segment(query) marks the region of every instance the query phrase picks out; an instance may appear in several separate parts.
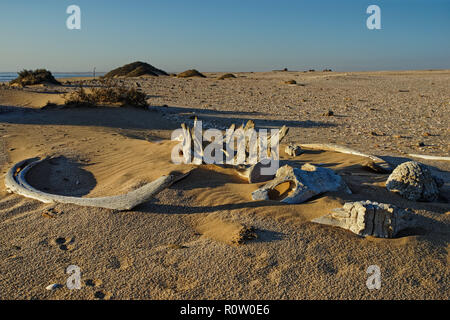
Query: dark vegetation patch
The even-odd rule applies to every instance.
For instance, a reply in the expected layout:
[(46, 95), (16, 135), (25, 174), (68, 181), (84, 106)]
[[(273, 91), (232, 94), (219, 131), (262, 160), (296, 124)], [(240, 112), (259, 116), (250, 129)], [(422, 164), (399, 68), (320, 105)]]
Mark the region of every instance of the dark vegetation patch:
[(231, 78), (236, 78), (236, 76), (234, 74), (228, 73), (226, 74), (225, 74), (219, 77), (218, 80), (223, 80)]
[(115, 69), (111, 71), (104, 75), (104, 78), (129, 77), (151, 76), (168, 75), (165, 71), (158, 69), (147, 63), (142, 62), (138, 61), (139, 62), (134, 62)]
[(18, 77), (10, 82), (11, 85), (15, 84), (18, 85), (23, 86), (41, 84), (48, 84), (61, 85), (61, 83), (56, 80), (50, 71), (43, 69), (38, 69), (34, 70), (24, 70), (18, 73)]
[(191, 69), (178, 74), (177, 77), (181, 78), (196, 77), (206, 78), (207, 77), (198, 71), (194, 69)]

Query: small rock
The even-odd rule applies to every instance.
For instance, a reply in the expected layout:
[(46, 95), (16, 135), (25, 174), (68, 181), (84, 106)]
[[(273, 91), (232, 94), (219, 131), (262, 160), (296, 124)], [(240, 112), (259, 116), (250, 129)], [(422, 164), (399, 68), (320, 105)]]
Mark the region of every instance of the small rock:
[(331, 110), (327, 110), (329, 111), (323, 113), (322, 116), (333, 116), (334, 114), (335, 113)]
[(51, 290), (55, 290), (62, 287), (62, 285), (56, 283), (48, 285), (45, 289), (50, 291)]
[(424, 147), (425, 145), (425, 143), (421, 141), (420, 143), (419, 141), (417, 145), (420, 147)]

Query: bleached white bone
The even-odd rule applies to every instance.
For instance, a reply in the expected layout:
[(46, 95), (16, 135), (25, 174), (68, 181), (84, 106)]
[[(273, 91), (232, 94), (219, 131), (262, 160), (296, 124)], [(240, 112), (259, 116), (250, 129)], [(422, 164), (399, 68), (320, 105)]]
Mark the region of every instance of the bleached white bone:
[(162, 176), (154, 181), (126, 194), (114, 196), (93, 198), (84, 198), (78, 197), (57, 195), (43, 192), (30, 185), (26, 180), (26, 176), (30, 169), (48, 159), (38, 160), (34, 158), (24, 160), (14, 165), (7, 173), (5, 179), (5, 185), (8, 192), (14, 193), (46, 203), (64, 203), (73, 204), (81, 206), (96, 207), (119, 210), (123, 211), (132, 209), (138, 205), (147, 201), (163, 190), (169, 187), (174, 183), (187, 176), (189, 173), (178, 176), (174, 175)]

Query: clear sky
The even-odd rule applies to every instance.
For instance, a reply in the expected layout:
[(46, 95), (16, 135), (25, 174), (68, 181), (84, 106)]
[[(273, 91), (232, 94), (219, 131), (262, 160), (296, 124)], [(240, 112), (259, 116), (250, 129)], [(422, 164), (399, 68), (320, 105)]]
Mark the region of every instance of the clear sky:
[[(100, 71), (107, 71), (130, 62), (141, 60), (168, 71), (181, 71), (192, 68), (202, 71), (263, 71), (287, 67), (292, 70), (331, 68), (338, 71), (355, 70), (450, 69), (450, 0), (243, 0), (131, 0), (127, 1), (111, 0), (0, 0), (0, 71), (15, 71), (25, 68), (45, 67), (53, 71), (88, 71), (95, 67)], [(81, 30), (67, 30), (66, 25), (66, 9), (71, 3), (81, 7)], [(375, 4), (381, 8), (381, 30), (370, 30), (366, 28), (367, 6)]]

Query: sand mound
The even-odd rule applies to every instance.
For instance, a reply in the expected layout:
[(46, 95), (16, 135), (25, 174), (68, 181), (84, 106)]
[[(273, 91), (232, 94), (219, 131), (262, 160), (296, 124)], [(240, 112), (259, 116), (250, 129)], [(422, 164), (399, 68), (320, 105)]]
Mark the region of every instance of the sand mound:
[(131, 63), (115, 69), (111, 71), (104, 75), (105, 78), (124, 77), (133, 77), (148, 76), (152, 76), (169, 75), (165, 71), (158, 69), (147, 63), (141, 62), (137, 62)]
[(219, 77), (218, 76), (218, 80), (223, 80), (231, 78), (236, 78), (236, 76), (234, 74), (228, 73), (223, 75)]
[(198, 71), (194, 69), (191, 69), (178, 74), (177, 77), (180, 78), (197, 77), (206, 78), (206, 76), (202, 74)]
[(227, 221), (218, 217), (214, 215), (210, 215), (203, 218), (198, 219), (196, 229), (203, 236), (210, 239), (222, 242), (227, 244), (234, 245), (238, 245), (243, 244), (246, 242), (257, 238), (256, 232), (254, 228), (243, 224), (238, 222)]
[(37, 69), (33, 71), (31, 70), (24, 70), (18, 73), (20, 75), (9, 83), (12, 85), (18, 85), (23, 86), (41, 84), (49, 84), (60, 85), (62, 84), (55, 79), (50, 71), (43, 69)]
[(26, 91), (22, 90), (0, 89), (0, 105), (5, 106), (16, 106), (36, 108), (40, 108), (46, 106), (49, 102), (55, 104), (64, 104), (64, 99), (60, 93), (50, 93), (34, 92)]

